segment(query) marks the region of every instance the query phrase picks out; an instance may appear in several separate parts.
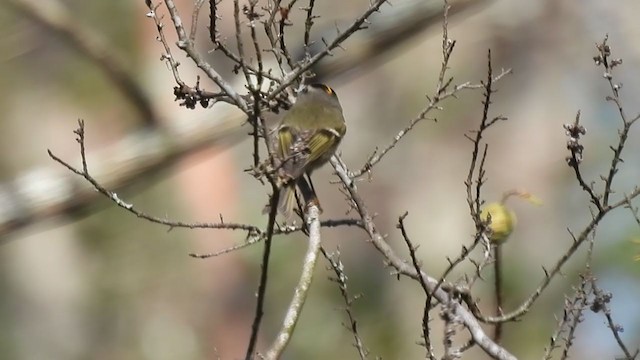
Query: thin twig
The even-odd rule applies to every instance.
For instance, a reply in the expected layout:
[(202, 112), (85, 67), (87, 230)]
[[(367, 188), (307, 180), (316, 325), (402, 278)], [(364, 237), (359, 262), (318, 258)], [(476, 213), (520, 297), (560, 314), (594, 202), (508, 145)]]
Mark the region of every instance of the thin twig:
[(181, 100), (181, 104), (193, 110), (199, 102), (204, 107), (212, 105), (211, 100), (216, 101), (224, 101), (233, 103), (233, 99), (227, 94), (223, 92), (215, 93), (203, 90), (199, 87), (199, 77), (197, 77), (197, 82), (195, 88), (188, 85), (181, 79), (178, 68), (180, 64), (173, 55), (164, 31), (164, 25), (162, 22), (163, 17), (159, 15), (157, 11), (160, 6), (160, 2), (154, 5), (151, 0), (146, 2), (150, 10), (146, 17), (153, 19), (158, 35), (158, 40), (164, 48), (164, 52), (161, 56), (161, 60), (166, 62), (171, 71), (174, 78), (178, 86), (174, 87), (174, 94), (177, 100)]
[[(434, 110), (440, 109), (440, 105), (443, 100), (456, 97), (462, 90), (471, 90), (483, 88), (484, 85), (467, 82), (455, 86), (449, 90), (440, 93), (438, 97), (431, 98), (429, 104), (414, 118), (408, 123), (406, 127), (397, 133), (389, 144), (381, 151), (375, 151), (369, 158), (365, 164), (360, 170), (353, 172), (352, 177), (357, 178), (367, 173), (386, 156), (389, 151), (396, 147), (397, 144), (420, 122), (424, 120), (429, 120), (428, 115)], [(505, 76), (511, 73), (511, 69), (504, 70), (504, 68), (501, 73), (492, 79), (492, 83), (495, 83), (499, 81)]]
[[(476, 274), (474, 279), (479, 278), (482, 269), (489, 260), (488, 253), (490, 243), (487, 239), (485, 226), (484, 222), (480, 219), (480, 207), (482, 202), (480, 195), (481, 189), (484, 182), (484, 167), (487, 156), (487, 144), (484, 145), (484, 150), (480, 153), (481, 144), (484, 132), (492, 126), (496, 122), (490, 122), (488, 113), (491, 100), (491, 96), (495, 91), (493, 88), (493, 84), (508, 72), (503, 71), (498, 77), (494, 77), (491, 62), (490, 52), (489, 51), (487, 70), (487, 79), (479, 85), (484, 89), (483, 108), (483, 113), (476, 131), (473, 139), (468, 135), (464, 135), (473, 142), (472, 156), (470, 163), (469, 170), (465, 184), (467, 195), (467, 202), (473, 219), (476, 226), (476, 233), (474, 237), (473, 242), (470, 246), (462, 246), (460, 254), (454, 259), (447, 258), (449, 264), (440, 277), (435, 288), (436, 290), (443, 285), (448, 276), (460, 264), (467, 259), (474, 250), (481, 242), (485, 244), (487, 248), (486, 253), (482, 261), (476, 264)], [(448, 59), (450, 54), (452, 41), (446, 39), (445, 26), (443, 29), (443, 64), (440, 76), (441, 80), (445, 78), (445, 71), (448, 67)], [(475, 280), (469, 281), (465, 286), (471, 286)], [(431, 295), (428, 294), (427, 302), (431, 303)], [(474, 310), (478, 308), (469, 304), (470, 308)]]
[(595, 278), (591, 277), (591, 286), (595, 299), (590, 309), (596, 313), (602, 311), (607, 321), (607, 324), (619, 347), (623, 352), (625, 356), (625, 359), (632, 360), (638, 356), (640, 349), (638, 349), (632, 354), (624, 343), (621, 338), (621, 334), (624, 330), (621, 325), (616, 324), (613, 320), (611, 313), (611, 310), (608, 304), (612, 298), (612, 294), (604, 291), (599, 288), (596, 283)]
[(425, 108), (401, 130), (385, 148), (381, 152), (376, 151), (371, 155), (363, 167), (358, 171), (352, 174), (354, 178), (359, 177), (368, 172), (378, 163), (384, 158), (387, 153), (391, 150), (420, 122), (427, 119), (429, 114), (435, 110), (441, 110), (440, 104), (445, 100), (454, 97), (463, 90), (476, 89), (489, 87), (500, 80), (505, 76), (511, 73), (511, 69), (505, 70), (503, 69), (499, 75), (493, 78), (489, 63), (489, 76), (486, 83), (474, 84), (467, 82), (450, 87), (454, 78), (448, 76), (449, 62), (454, 49), (456, 41), (448, 37), (448, 24), (450, 5), (445, 1), (443, 12), (442, 35), (442, 60), (439, 74), (435, 89), (432, 95), (426, 98), (430, 101)]
[(310, 58), (309, 48), (312, 44), (310, 42), (311, 31), (314, 23), (313, 19), (318, 17), (313, 15), (313, 11), (315, 6), (315, 0), (309, 0), (309, 4), (305, 10), (307, 14), (305, 22), (304, 41), (304, 48), (305, 58)]
[[(321, 243), (319, 213), (319, 209), (317, 205), (313, 204), (307, 207), (306, 219), (309, 235), (309, 242), (302, 269), (299, 281), (295, 289), (293, 297), (285, 315), (282, 326), (274, 342), (266, 353), (263, 359), (270, 360), (274, 360), (279, 359), (282, 353), (290, 341), (306, 300), (307, 295), (313, 278), (313, 274), (320, 249)], [(272, 206), (277, 209), (277, 203)]]
[(474, 315), (462, 306), (451, 299), (450, 295), (441, 288), (433, 291), (438, 281), (423, 272), (417, 272), (415, 268), (407, 263), (404, 259), (400, 258), (390, 246), (386, 242), (383, 235), (379, 233), (371, 215), (368, 210), (363, 200), (359, 194), (354, 180), (350, 177), (347, 169), (338, 157), (334, 156), (330, 161), (343, 185), (348, 192), (355, 208), (363, 222), (366, 231), (372, 244), (382, 255), (387, 263), (395, 268), (398, 273), (416, 280), (421, 276), (428, 287), (434, 298), (443, 303), (450, 303), (454, 309), (461, 322), (469, 332), (476, 343), (490, 356), (496, 359), (505, 360), (513, 360), (516, 358), (502, 347), (496, 344), (485, 332)]
[(453, 345), (454, 341), (453, 340), (457, 332), (457, 328), (461, 322), (459, 317), (457, 316), (455, 302), (450, 298), (448, 303), (443, 303), (440, 313), (440, 317), (444, 322), (444, 334), (443, 339), (444, 355), (442, 356), (442, 360), (453, 360), (458, 359), (462, 356), (457, 352), (458, 350)]
[[(285, 37), (285, 28), (290, 25), (289, 14), (297, 0), (291, 0), (287, 7), (280, 9), (281, 18), (278, 24), (278, 38), (279, 40), (278, 45), (280, 49), (279, 51), (286, 60), (288, 65), (290, 69), (294, 69), (295, 65), (290, 53), (287, 47)], [(277, 52), (278, 51), (274, 47), (274, 51)]]
[[(494, 254), (495, 258), (494, 269), (494, 283), (495, 299), (496, 313), (498, 316), (502, 315), (503, 303), (502, 275), (502, 247), (498, 244), (494, 246)], [(494, 332), (494, 341), (499, 344), (500, 344), (502, 337), (502, 329), (503, 323), (495, 323)]]
[[(275, 18), (278, 13), (282, 18), (283, 14), (283, 11), (289, 11), (280, 6), (281, 0), (273, 0), (273, 6), (269, 6), (268, 11), (269, 15), (268, 19), (263, 22), (264, 30), (270, 44), (268, 51), (272, 52), (280, 70), (280, 73), (284, 76), (286, 72), (283, 66), (283, 54), (279, 51), (277, 41), (277, 37), (274, 33), (276, 30), (274, 26)], [(271, 1), (268, 2), (270, 5)]]
[(578, 295), (574, 294), (572, 299), (565, 298), (565, 304), (563, 310), (563, 316), (559, 319), (557, 319), (557, 324), (555, 329), (553, 333), (549, 338), (549, 345), (545, 349), (544, 360), (552, 360), (552, 352), (560, 347), (560, 343), (563, 339), (564, 334), (567, 330), (567, 325), (571, 318), (573, 314), (573, 310), (577, 305), (580, 300), (581, 302), (581, 297), (577, 296)]
[(617, 109), (623, 128), (619, 132), (619, 141), (615, 148), (611, 147), (614, 153), (608, 173), (605, 179), (605, 187), (603, 193), (603, 199), (602, 204), (606, 207), (609, 203), (610, 196), (613, 192), (612, 187), (615, 174), (617, 173), (619, 164), (623, 161), (621, 157), (622, 152), (626, 143), (631, 126), (637, 121), (637, 117), (629, 121), (624, 110), (620, 96), (621, 85), (614, 82), (612, 74), (613, 69), (622, 63), (622, 59), (611, 59), (611, 49), (607, 43), (608, 39), (608, 34), (604, 39), (602, 43), (596, 45), (599, 54), (594, 58), (596, 65), (602, 65), (605, 71), (604, 76), (610, 87), (612, 95), (605, 99), (614, 103)]
[(571, 313), (566, 325), (568, 330), (564, 340), (564, 347), (561, 356), (561, 360), (566, 360), (569, 356), (569, 351), (573, 345), (575, 340), (575, 334), (579, 324), (584, 321), (583, 314), (588, 304), (588, 295), (590, 291), (587, 280), (583, 276), (580, 288), (576, 289), (576, 298), (573, 306), (564, 310), (568, 310)]
[[(431, 298), (429, 289), (426, 283), (422, 277), (417, 278), (426, 296), (423, 309), (422, 324), (421, 326), (423, 339), (427, 353), (427, 357), (431, 360), (435, 360), (436, 358), (433, 351), (433, 347), (430, 336), (430, 330), (429, 326), (430, 318), (429, 313), (431, 309)], [(404, 222), (409, 212), (405, 212), (402, 216), (399, 217), (397, 227), (401, 232), (401, 234), (408, 248), (413, 267), (417, 273), (422, 272), (421, 267), (417, 259), (416, 252), (417, 247), (413, 245), (406, 230)]]
[(51, 150), (47, 150), (49, 156), (72, 172), (82, 177), (92, 185), (94, 189), (108, 198), (118, 206), (124, 209), (138, 217), (151, 222), (167, 226), (171, 229), (175, 228), (204, 229), (216, 229), (237, 230), (246, 231), (249, 236), (257, 235), (261, 233), (260, 229), (254, 226), (246, 224), (232, 223), (223, 222), (217, 223), (190, 223), (152, 216), (138, 210), (131, 204), (124, 201), (114, 192), (110, 191), (105, 188), (89, 173), (86, 155), (85, 142), (85, 129), (83, 120), (78, 120), (78, 127), (74, 132), (77, 136), (77, 142), (79, 143), (82, 168), (77, 169), (54, 154)]
[(189, 40), (194, 43), (196, 39), (198, 20), (200, 11), (203, 5), (205, 0), (196, 0), (192, 14), (192, 21), (191, 28), (189, 36)]
[[(189, 256), (201, 259), (205, 259), (222, 255), (251, 246), (259, 242), (264, 240), (264, 233), (262, 232), (254, 236), (250, 236), (242, 243), (211, 253), (202, 254), (190, 253)], [(321, 227), (327, 227), (329, 228), (343, 226), (353, 226), (363, 228), (360, 219), (336, 219), (334, 220), (327, 220), (321, 221)], [(274, 230), (274, 235), (286, 235), (302, 231), (306, 231), (306, 226), (299, 225), (297, 226), (293, 226), (279, 227)]]
[(594, 59), (598, 66), (602, 65), (605, 69), (605, 76), (612, 91), (612, 97), (607, 99), (614, 101), (619, 110), (619, 114), (624, 125), (619, 134), (618, 145), (614, 148), (614, 152), (609, 170), (609, 174), (605, 179), (605, 187), (601, 194), (596, 194), (591, 186), (587, 185), (582, 176), (579, 166), (582, 160), (583, 146), (579, 143), (580, 137), (587, 132), (579, 122), (580, 114), (579, 111), (574, 122), (569, 124), (565, 124), (564, 128), (568, 137), (567, 147), (570, 151), (570, 155), (567, 159), (568, 165), (573, 169), (579, 184), (590, 195), (590, 201), (597, 207), (597, 211), (593, 214), (593, 218), (577, 237), (572, 234), (573, 242), (550, 270), (544, 269), (545, 276), (532, 294), (516, 309), (511, 312), (501, 316), (489, 318), (481, 317), (480, 320), (492, 323), (514, 320), (526, 313), (560, 271), (564, 265), (583, 244), (593, 236), (593, 232), (608, 213), (615, 209), (626, 205), (633, 199), (640, 196), (640, 188), (636, 187), (632, 192), (619, 201), (613, 204), (609, 204), (609, 197), (613, 190), (611, 188), (618, 166), (621, 161), (620, 155), (628, 138), (628, 131), (636, 121), (627, 119), (619, 101), (615, 100), (619, 94), (620, 87), (615, 85), (612, 79), (611, 70), (616, 66), (621, 64), (621, 60), (610, 60), (611, 49), (607, 44), (607, 37), (604, 41), (597, 45), (598, 54)]
[(600, 200), (601, 196), (597, 195), (592, 185), (588, 184), (583, 177), (580, 167), (583, 157), (584, 146), (580, 142), (580, 137), (586, 134), (586, 130), (580, 123), (580, 118), (581, 112), (579, 110), (573, 123), (566, 124), (562, 127), (566, 130), (566, 134), (569, 138), (567, 142), (567, 149), (570, 150), (570, 155), (566, 159), (567, 163), (573, 170), (579, 185), (589, 196), (592, 204), (595, 205), (600, 213), (604, 210), (603, 206)]
[[(276, 165), (274, 161), (274, 151), (271, 147), (271, 142), (267, 135), (269, 131), (261, 116), (262, 88), (264, 80), (263, 74), (264, 68), (262, 52), (257, 35), (256, 28), (256, 19), (259, 17), (255, 8), (258, 1), (250, 1), (250, 4), (246, 11), (246, 15), (249, 21), (250, 33), (258, 66), (255, 84), (249, 81), (247, 85), (253, 98), (253, 111), (249, 117), (249, 121), (253, 127), (252, 133), (254, 146), (253, 153), (254, 162), (253, 166), (258, 167), (260, 163), (259, 142), (260, 137), (264, 137), (268, 152), (272, 166)], [(249, 78), (249, 73), (246, 67), (243, 71), (247, 71), (247, 78)]]
[(257, 295), (256, 308), (250, 337), (245, 357), (245, 360), (252, 360), (254, 357), (255, 348), (261, 322), (264, 312), (264, 306), (268, 276), (268, 271), (270, 256), (271, 246), (274, 233), (274, 229), (277, 212), (280, 189), (272, 183), (273, 191), (270, 201), (268, 222), (262, 259), (260, 280)]
[(169, 12), (170, 16), (178, 37), (177, 46), (186, 53), (189, 58), (206, 74), (208, 78), (212, 80), (230, 99), (232, 103), (245, 113), (249, 113), (249, 109), (246, 103), (227, 81), (225, 81), (222, 77), (202, 56), (195, 48), (194, 43), (190, 41), (173, 0), (164, 0), (166, 6)]
[(384, 4), (387, 0), (375, 0), (363, 14), (358, 18), (344, 31), (339, 33), (334, 40), (327, 44), (324, 50), (321, 51), (286, 76), (283, 80), (275, 89), (271, 91), (267, 97), (267, 100), (271, 100), (277, 96), (294, 82), (304, 73), (319, 61), (330, 54), (332, 50), (338, 47), (355, 32), (362, 29), (362, 27), (366, 20)]
[(218, 37), (217, 22), (218, 18), (217, 9), (218, 11), (217, 5), (223, 0), (209, 0), (209, 23), (208, 27), (209, 33), (209, 38), (214, 45), (217, 45), (218, 41)]
[(328, 254), (322, 247), (321, 249), (322, 253), (337, 277), (329, 279), (337, 283), (342, 297), (345, 303), (344, 310), (349, 320), (349, 324), (345, 326), (353, 336), (355, 343), (353, 344), (356, 349), (361, 360), (363, 360), (367, 358), (369, 352), (365, 347), (358, 331), (358, 323), (356, 320), (351, 306), (353, 302), (359, 298), (359, 296), (351, 298), (348, 292), (347, 277), (344, 271), (344, 266), (340, 259), (340, 252), (338, 248), (333, 254)]
[[(480, 150), (484, 133), (494, 122), (489, 121), (489, 109), (491, 102), (491, 97), (495, 90), (492, 86), (494, 82), (492, 72), (491, 51), (487, 52), (487, 79), (481, 84), (484, 90), (483, 107), (483, 111), (479, 126), (475, 132), (475, 136), (465, 135), (473, 144), (472, 156), (467, 177), (465, 183), (467, 195), (467, 201), (472, 218), (476, 227), (476, 233), (485, 233), (485, 226), (480, 217), (480, 209), (482, 202), (480, 195), (481, 189), (484, 182), (484, 173), (483, 164), (486, 158), (488, 145), (484, 144), (484, 149), (480, 158)], [(478, 159), (480, 159), (481, 166), (477, 168)], [(474, 175), (477, 169), (477, 174), (474, 181)]]
[(250, 74), (247, 68), (245, 63), (247, 58), (244, 51), (244, 40), (242, 39), (242, 35), (239, 0), (233, 0), (233, 16), (235, 28), (235, 33), (236, 45), (240, 62), (239, 64), (246, 81), (248, 87), (251, 83), (251, 79)]

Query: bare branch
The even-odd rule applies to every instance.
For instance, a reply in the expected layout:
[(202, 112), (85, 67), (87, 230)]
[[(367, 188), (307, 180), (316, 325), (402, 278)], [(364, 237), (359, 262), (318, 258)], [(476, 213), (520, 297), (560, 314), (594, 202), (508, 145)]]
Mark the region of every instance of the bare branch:
[(78, 120), (79, 128), (73, 132), (77, 135), (77, 142), (79, 142), (82, 167), (78, 169), (58, 157), (49, 149), (48, 153), (51, 158), (65, 167), (72, 172), (82, 177), (93, 186), (94, 189), (108, 198), (118, 206), (124, 209), (138, 217), (151, 222), (167, 226), (171, 229), (176, 228), (187, 228), (191, 229), (200, 228), (215, 229), (238, 230), (246, 231), (250, 235), (260, 234), (260, 230), (255, 226), (243, 224), (222, 222), (218, 223), (189, 223), (161, 218), (149, 215), (136, 209), (133, 205), (124, 201), (114, 192), (108, 190), (104, 187), (89, 173), (86, 154), (85, 143), (85, 135), (84, 120)]
[(305, 57), (308, 58), (310, 57), (309, 48), (311, 45), (310, 40), (311, 30), (314, 23), (313, 19), (318, 17), (313, 15), (313, 11), (315, 6), (315, 0), (309, 0), (309, 4), (305, 10), (307, 13), (305, 22), (304, 43), (304, 47)]
[(198, 23), (199, 14), (205, 0), (196, 0), (192, 14), (192, 21), (191, 28), (189, 36), (189, 40), (192, 42), (195, 42), (196, 38)]
[(240, 9), (239, 0), (233, 0), (233, 14), (235, 29), (236, 46), (238, 51), (239, 60), (240, 60), (239, 64), (243, 74), (244, 74), (246, 83), (248, 85), (252, 83), (251, 80), (250, 75), (245, 64), (247, 57), (244, 50), (244, 42), (242, 38), (242, 34), (240, 13)]
[(600, 200), (602, 198), (596, 194), (592, 186), (586, 183), (581, 172), (580, 165), (583, 159), (583, 154), (584, 146), (580, 144), (580, 137), (586, 134), (586, 130), (580, 123), (580, 111), (578, 111), (574, 122), (570, 124), (566, 124), (563, 126), (569, 139), (567, 142), (567, 149), (570, 150), (570, 156), (566, 158), (567, 163), (574, 171), (577, 180), (582, 189), (588, 194), (592, 202), (598, 209), (601, 213), (603, 210), (603, 205)]
[(162, 17), (158, 15), (157, 10), (160, 6), (160, 3), (153, 5), (150, 0), (149, 5), (149, 12), (146, 16), (154, 20), (158, 34), (158, 40), (164, 48), (164, 52), (161, 56), (161, 60), (166, 62), (172, 73), (177, 85), (174, 89), (174, 94), (177, 100), (183, 100), (180, 104), (190, 109), (194, 109), (199, 102), (204, 107), (208, 107), (211, 100), (217, 101), (218, 100), (230, 102), (233, 100), (227, 94), (221, 93), (213, 93), (200, 89), (199, 84), (199, 76), (195, 88), (188, 86), (181, 78), (178, 69), (180, 64), (173, 55), (170, 47), (164, 32), (164, 25), (162, 22)]
[[(274, 342), (266, 354), (264, 358), (268, 360), (274, 360), (279, 359), (290, 340), (300, 315), (313, 278), (313, 274), (320, 250), (321, 242), (319, 217), (320, 213), (317, 205), (313, 204), (307, 208), (306, 215), (306, 222), (308, 226), (309, 234), (309, 242), (302, 269), (299, 281), (295, 289), (293, 297), (285, 315), (282, 326)], [(274, 207), (277, 208), (277, 202)]]
[(192, 59), (195, 64), (230, 98), (233, 103), (245, 113), (249, 113), (249, 109), (247, 104), (233, 88), (230, 84), (223, 79), (217, 72), (201, 55), (195, 48), (193, 43), (189, 38), (184, 28), (183, 24), (173, 0), (164, 0), (166, 6), (169, 12), (171, 19), (176, 31), (178, 38), (177, 46), (186, 53), (188, 57)]
[[(441, 109), (439, 107), (442, 101), (454, 97), (464, 90), (478, 89), (483, 87), (483, 85), (466, 82), (455, 86), (449, 90), (442, 92), (437, 96), (431, 97), (429, 103), (415, 118), (411, 120), (405, 128), (398, 132), (391, 142), (381, 151), (375, 151), (369, 158), (365, 164), (360, 170), (353, 172), (352, 177), (357, 178), (369, 172), (373, 166), (380, 162), (387, 154), (391, 150), (420, 122), (424, 120), (435, 120), (427, 117), (432, 111)], [(511, 69), (503, 70), (500, 74), (492, 79), (492, 84), (498, 82), (505, 76), (511, 73)]]
[[(204, 254), (191, 253), (189, 256), (201, 259), (206, 259), (211, 257), (215, 257), (248, 247), (264, 240), (264, 233), (260, 233), (259, 236), (248, 237), (244, 242), (216, 252)], [(343, 226), (353, 226), (363, 228), (360, 219), (337, 219), (335, 220), (327, 220), (321, 221), (320, 226), (329, 228)], [(274, 235), (285, 235), (295, 233), (302, 231), (306, 231), (306, 227), (299, 225), (297, 226), (277, 227), (274, 231)]]
[[(280, 16), (281, 18), (278, 24), (278, 35), (279, 43), (278, 41), (279, 51), (286, 60), (289, 67), (291, 69), (295, 68), (294, 62), (288, 49), (286, 44), (285, 37), (285, 28), (291, 25), (290, 21), (288, 16), (292, 8), (297, 1), (298, 0), (291, 0), (288, 6), (280, 9)], [(273, 52), (278, 52), (277, 48), (273, 47)]]
[(611, 147), (614, 153), (608, 173), (605, 180), (605, 186), (602, 201), (603, 206), (608, 206), (610, 197), (613, 192), (612, 186), (615, 174), (617, 173), (619, 164), (623, 161), (621, 157), (622, 152), (627, 141), (629, 132), (632, 126), (638, 118), (629, 121), (624, 110), (620, 96), (621, 84), (614, 83), (612, 73), (613, 69), (622, 63), (622, 59), (611, 59), (611, 49), (607, 43), (609, 36), (605, 36), (603, 42), (597, 45), (598, 54), (594, 59), (596, 65), (602, 65), (605, 71), (604, 76), (610, 87), (612, 95), (606, 100), (613, 102), (616, 107), (623, 126), (622, 130), (619, 131), (619, 141), (615, 148)]
[[(590, 185), (587, 185), (582, 176), (579, 168), (582, 158), (583, 147), (579, 142), (580, 137), (587, 132), (579, 123), (580, 115), (579, 111), (573, 124), (564, 124), (565, 132), (569, 138), (567, 147), (571, 153), (567, 160), (569, 166), (573, 169), (579, 184), (590, 195), (590, 201), (597, 207), (597, 211), (592, 216), (592, 220), (574, 240), (570, 247), (566, 250), (550, 271), (545, 270), (545, 276), (537, 288), (516, 310), (502, 316), (491, 318), (482, 318), (481, 320), (493, 323), (503, 321), (507, 321), (516, 319), (527, 312), (555, 276), (559, 274), (562, 267), (575, 253), (582, 244), (592, 237), (598, 225), (607, 214), (618, 207), (625, 206), (632, 199), (640, 195), (640, 188), (636, 187), (633, 192), (613, 205), (609, 205), (609, 197), (612, 192), (611, 185), (618, 165), (621, 161), (620, 154), (626, 142), (629, 129), (635, 122), (627, 120), (623, 111), (619, 111), (623, 124), (623, 130), (619, 131), (619, 142), (614, 152), (608, 175), (605, 179), (605, 187), (601, 194), (597, 194)], [(605, 77), (608, 81), (612, 91), (614, 101), (620, 107), (620, 103), (615, 101), (619, 93), (619, 88), (613, 82), (610, 70), (621, 64), (621, 60), (610, 60), (610, 47), (606, 44), (607, 37), (603, 42), (597, 45), (598, 54), (594, 59), (597, 65), (602, 65), (606, 70)]]
[(218, 41), (217, 21), (219, 18), (217, 12), (217, 5), (223, 0), (209, 0), (209, 23), (208, 27), (209, 33), (209, 38), (213, 44), (217, 45)]
[(331, 163), (335, 170), (343, 185), (348, 192), (355, 207), (363, 222), (363, 224), (372, 244), (383, 256), (385, 260), (398, 271), (398, 273), (409, 277), (415, 280), (422, 276), (424, 282), (429, 286), (429, 290), (433, 293), (433, 297), (442, 303), (450, 303), (461, 322), (470, 333), (475, 342), (489, 355), (497, 359), (507, 359), (514, 360), (514, 356), (491, 340), (480, 325), (474, 315), (459, 304), (452, 301), (448, 293), (441, 289), (434, 290), (438, 282), (423, 272), (418, 272), (410, 265), (396, 254), (390, 246), (385, 241), (383, 236), (379, 233), (375, 224), (363, 200), (359, 194), (355, 183), (349, 175), (348, 171), (339, 158), (335, 156), (331, 159)]
[(349, 322), (348, 326), (345, 326), (353, 335), (355, 343), (353, 344), (356, 349), (361, 360), (367, 359), (368, 353), (358, 332), (358, 324), (353, 313), (351, 306), (353, 302), (359, 298), (358, 296), (351, 298), (348, 292), (347, 277), (344, 271), (344, 266), (340, 259), (340, 254), (339, 249), (332, 254), (327, 254), (325, 250), (322, 247), (321, 250), (325, 258), (330, 264), (331, 269), (332, 269), (337, 277), (329, 279), (337, 283), (342, 297), (345, 303), (344, 311), (346, 312)]
[[(418, 280), (426, 296), (422, 319), (422, 333), (427, 353), (427, 357), (431, 360), (435, 360), (436, 358), (433, 351), (433, 347), (430, 336), (430, 330), (429, 326), (430, 318), (429, 313), (431, 309), (431, 294), (427, 285), (422, 276), (419, 276)], [(408, 248), (413, 267), (418, 274), (422, 271), (416, 256), (416, 248), (410, 240), (405, 227), (404, 222), (409, 212), (405, 212), (402, 216), (399, 217), (397, 226), (400, 230), (403, 238)]]
[(338, 34), (334, 40), (327, 44), (325, 49), (314, 56), (295, 70), (288, 74), (278, 86), (267, 96), (267, 100), (270, 100), (274, 98), (289, 86), (314, 65), (323, 58), (330, 54), (332, 50), (338, 47), (355, 32), (361, 29), (366, 20), (384, 4), (388, 0), (375, 0), (363, 14), (358, 18), (344, 31)]
[(274, 227), (278, 210), (278, 204), (280, 189), (272, 182), (272, 188), (273, 192), (270, 199), (268, 222), (262, 259), (260, 280), (257, 295), (256, 308), (249, 341), (245, 357), (245, 360), (252, 360), (254, 357), (255, 348), (261, 322), (264, 312), (264, 306), (268, 276), (268, 271), (270, 256), (271, 246), (274, 233)]
[(590, 277), (592, 291), (595, 297), (591, 306), (591, 310), (598, 314), (601, 310), (607, 320), (607, 324), (619, 347), (625, 355), (625, 358), (632, 360), (638, 356), (640, 349), (637, 348), (633, 355), (621, 339), (621, 334), (624, 330), (621, 325), (616, 324), (613, 320), (609, 304), (613, 296), (611, 293), (605, 292), (598, 287), (594, 278)]

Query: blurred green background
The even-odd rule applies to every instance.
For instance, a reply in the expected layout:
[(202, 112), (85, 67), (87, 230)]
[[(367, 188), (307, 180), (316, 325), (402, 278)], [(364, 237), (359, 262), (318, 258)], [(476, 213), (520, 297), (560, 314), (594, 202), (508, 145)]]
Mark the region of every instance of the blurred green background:
[[(261, 245), (204, 261), (187, 257), (188, 252), (209, 253), (243, 241), (243, 233), (173, 229), (147, 223), (101, 199), (92, 208), (40, 222), (6, 236), (0, 248), (0, 359), (233, 359), (242, 357), (249, 335), (260, 268)], [(614, 54), (625, 61), (613, 76), (624, 84), (622, 98), (630, 115), (637, 114), (640, 91), (639, 2), (632, 0), (565, 2), (550, 0), (490, 0), (456, 14), (450, 21), (449, 35), (458, 41), (450, 66), (456, 82), (481, 81), (486, 75), (486, 49), (492, 49), (494, 69), (513, 68), (514, 74), (499, 83), (491, 113), (510, 117), (488, 133), (489, 153), (485, 198), (496, 201), (505, 190), (523, 187), (543, 200), (543, 208), (512, 201), (520, 223), (504, 249), (506, 274), (506, 309), (516, 307), (542, 280), (542, 267), (552, 265), (572, 243), (567, 228), (578, 232), (589, 220), (588, 201), (566, 164), (566, 138), (562, 125), (572, 121), (580, 108), (586, 130), (583, 170), (593, 181), (608, 168), (620, 121), (613, 106), (603, 100), (609, 93), (600, 68), (594, 66), (595, 45), (608, 33)], [(59, 168), (47, 155), (46, 148), (67, 159), (78, 158), (73, 132), (78, 118), (85, 119), (89, 152), (111, 145), (142, 126), (135, 110), (94, 65), (47, 29), (0, 2), (0, 180), (7, 182), (36, 167)], [(408, 210), (407, 227), (427, 271), (436, 276), (472, 237), (473, 227), (468, 214), (464, 184), (472, 146), (462, 135), (476, 128), (481, 115), (481, 92), (468, 93), (446, 104), (436, 123), (424, 122), (373, 170), (373, 180), (358, 185), (387, 240), (402, 254), (407, 254), (395, 225), (398, 216)], [(433, 92), (441, 62), (441, 29), (438, 23), (385, 54), (378, 61), (326, 80), (339, 94), (349, 129), (340, 151), (350, 168), (359, 169), (376, 147), (383, 147), (426, 105), (425, 95)], [(118, 195), (150, 214), (183, 220), (217, 221), (220, 213), (227, 220), (265, 225), (261, 213), (269, 190), (242, 171), (250, 165), (251, 142), (234, 140), (215, 144), (190, 154), (163, 171), (146, 177)], [(373, 355), (388, 359), (416, 359), (425, 356), (418, 342), (424, 298), (418, 284), (391, 276), (362, 232), (351, 229), (323, 229), (323, 242), (329, 250), (340, 247), (351, 294), (363, 294), (353, 306), (364, 343)], [(173, 77), (159, 58), (162, 50), (143, 1), (93, 2), (70, 0), (63, 2), (79, 24), (104, 37), (113, 53), (124, 60), (169, 125), (214, 117), (221, 107), (190, 111), (173, 101)], [(624, 327), (623, 339), (632, 349), (640, 345), (640, 263), (631, 260), (640, 250), (631, 240), (640, 237), (640, 230), (628, 211), (620, 209), (607, 218), (597, 232), (594, 271), (602, 288), (613, 292), (613, 318)], [(322, 260), (306, 306), (285, 359), (357, 358), (351, 338), (344, 326), (343, 302)], [(541, 358), (549, 337), (586, 254), (580, 251), (522, 321), (505, 325), (505, 346), (520, 359)], [(274, 338), (296, 282), (307, 242), (301, 235), (275, 239), (260, 350)], [(571, 354), (574, 359), (609, 359), (621, 355), (601, 315), (587, 312)], [(633, 129), (615, 187), (619, 196), (640, 182), (640, 130)], [(367, 0), (346, 2), (336, 0), (317, 2), (318, 24), (347, 23), (369, 5)], [(321, 169), (315, 177), (326, 217), (343, 217), (348, 208), (336, 184), (330, 184), (331, 169)], [(233, 39), (232, 1), (221, 2), (221, 32)], [(217, 53), (210, 60), (240, 91), (242, 78), (234, 78), (227, 63)], [(491, 311), (490, 281), (475, 288), (487, 311)], [(194, 85), (197, 72), (188, 60), (182, 60), (181, 73), (186, 82)], [(189, 21), (192, 1), (177, 1), (184, 20)], [(203, 20), (199, 48), (209, 51)], [(305, 13), (296, 7), (292, 16), (300, 22)], [(472, 351), (466, 358), (485, 359), (480, 351)]]

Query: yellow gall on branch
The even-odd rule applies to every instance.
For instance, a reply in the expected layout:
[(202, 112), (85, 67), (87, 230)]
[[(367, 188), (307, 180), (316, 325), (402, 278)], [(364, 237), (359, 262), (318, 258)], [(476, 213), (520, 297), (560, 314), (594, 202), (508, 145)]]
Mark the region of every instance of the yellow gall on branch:
[(502, 244), (507, 240), (515, 228), (517, 221), (516, 215), (513, 211), (506, 207), (505, 203), (508, 198), (514, 196), (536, 205), (541, 205), (543, 201), (528, 192), (521, 190), (509, 190), (503, 194), (501, 201), (487, 204), (482, 210), (480, 216), (482, 221), (489, 222), (488, 226), (491, 231), (490, 240), (495, 244)]
[(480, 215), (482, 220), (489, 223), (489, 227), (491, 231), (490, 238), (491, 241), (496, 244), (502, 244), (507, 240), (515, 227), (517, 220), (515, 213), (507, 208), (503, 203), (490, 203), (483, 208)]

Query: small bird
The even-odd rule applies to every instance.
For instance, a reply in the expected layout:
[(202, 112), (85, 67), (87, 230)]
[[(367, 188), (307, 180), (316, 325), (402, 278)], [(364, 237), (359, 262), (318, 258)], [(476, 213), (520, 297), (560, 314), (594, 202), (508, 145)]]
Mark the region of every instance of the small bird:
[(309, 176), (312, 172), (327, 162), (335, 152), (346, 132), (346, 126), (341, 105), (335, 92), (332, 88), (324, 84), (310, 84), (301, 91), (296, 102), (284, 116), (276, 129), (277, 135), (277, 155), (280, 162), (277, 174), (281, 187), (278, 209), (281, 214), (289, 218), (296, 202), (295, 197), (296, 188), (300, 186), (300, 181), (306, 181), (302, 178), (305, 173)]

